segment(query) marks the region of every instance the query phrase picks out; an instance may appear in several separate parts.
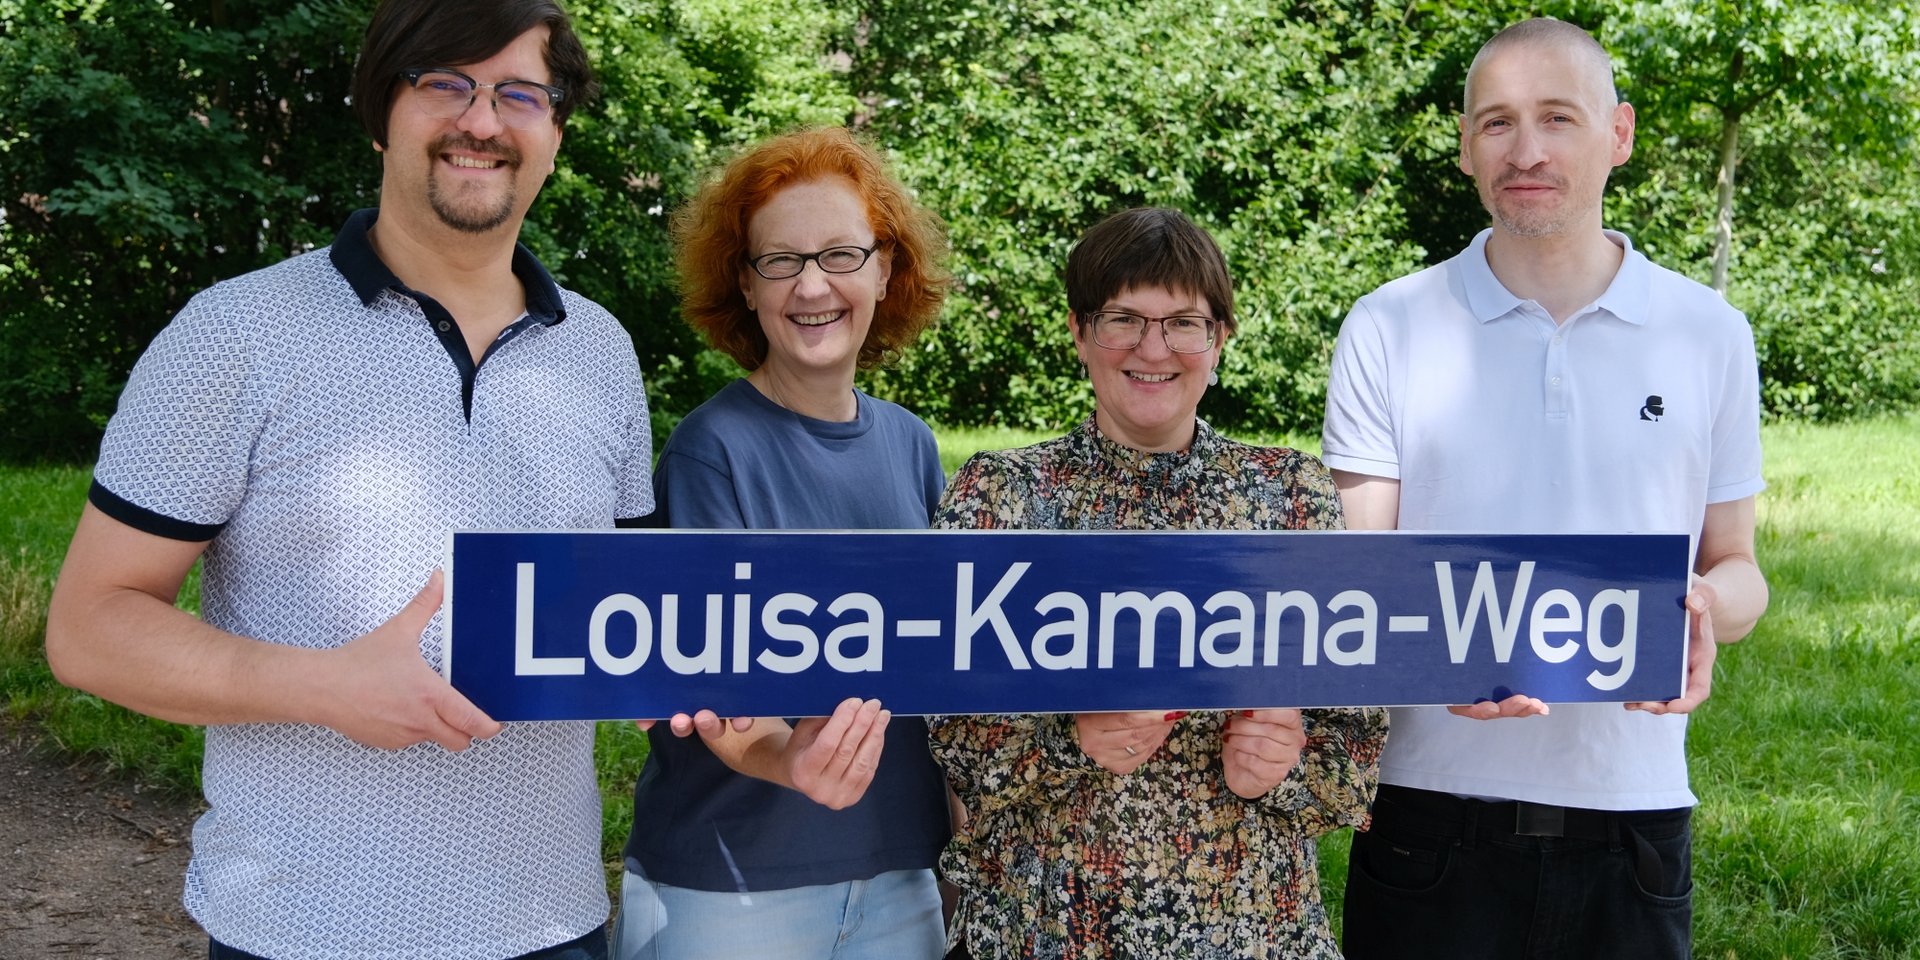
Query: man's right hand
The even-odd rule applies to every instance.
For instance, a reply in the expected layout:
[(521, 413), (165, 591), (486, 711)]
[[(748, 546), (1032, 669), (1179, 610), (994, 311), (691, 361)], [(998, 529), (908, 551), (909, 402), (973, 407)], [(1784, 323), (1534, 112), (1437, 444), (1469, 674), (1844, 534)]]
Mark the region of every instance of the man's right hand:
[(50, 604), (45, 640), (49, 665), (61, 682), (142, 713), (175, 723), (204, 725), (294, 723), (325, 725), (364, 745), (393, 750), (430, 741), (456, 751), (503, 729), (430, 669), (419, 651), (420, 636), (440, 604), (442, 575), (434, 572), (423, 589), (386, 623), (335, 648), (317, 649), (265, 641), (220, 630), (174, 605), (182, 583), (208, 542), (176, 540), (141, 531), (110, 517), (90, 503), (84, 507)]
[(441, 603), (443, 574), (436, 569), (422, 589), (399, 612), (372, 631), (328, 652), (329, 686), (339, 694), (322, 708), (321, 723), (366, 746), (397, 750), (430, 740), (450, 751), (464, 751), (477, 740), (490, 738), (504, 729), (426, 665), (419, 648), (421, 634)]
[(1485, 700), (1469, 705), (1447, 706), (1448, 711), (1457, 716), (1480, 720), (1542, 716), (1550, 715), (1550, 706), (1539, 699), (1515, 694), (1499, 701)]

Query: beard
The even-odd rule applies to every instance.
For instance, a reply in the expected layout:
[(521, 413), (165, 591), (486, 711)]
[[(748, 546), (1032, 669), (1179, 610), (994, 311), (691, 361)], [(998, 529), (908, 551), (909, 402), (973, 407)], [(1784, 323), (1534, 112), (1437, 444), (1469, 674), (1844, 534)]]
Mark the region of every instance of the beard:
[[(436, 173), (429, 173), (427, 198), (431, 208), (442, 223), (456, 230), (475, 234), (486, 233), (507, 223), (512, 217), (517, 204), (517, 187), (511, 178), (497, 196), (488, 197), (472, 183), (458, 189), (450, 189), (440, 181)], [(505, 169), (511, 173), (517, 172), (521, 163), (521, 154), (509, 145), (493, 141), (480, 141), (463, 134), (450, 134), (437, 139), (429, 148), (430, 157), (436, 160), (443, 153), (452, 149), (461, 149), (488, 155), (504, 162)]]
[(1568, 198), (1568, 182), (1564, 177), (1535, 175), (1526, 177), (1529, 182), (1542, 183), (1556, 188), (1563, 205), (1558, 207), (1539, 208), (1516, 202), (1504, 202), (1500, 200), (1500, 188), (1521, 177), (1507, 174), (1489, 186), (1483, 186), (1480, 192), (1483, 205), (1498, 224), (1508, 233), (1517, 237), (1533, 239), (1555, 235), (1563, 229), (1570, 218), (1564, 203)]

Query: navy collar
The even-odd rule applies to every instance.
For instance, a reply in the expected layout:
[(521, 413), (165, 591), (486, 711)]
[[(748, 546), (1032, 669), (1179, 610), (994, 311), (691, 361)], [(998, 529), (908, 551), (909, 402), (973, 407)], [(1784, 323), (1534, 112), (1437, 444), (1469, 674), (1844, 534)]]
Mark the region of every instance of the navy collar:
[[(339, 231), (329, 251), (331, 261), (365, 305), (371, 306), (384, 291), (392, 290), (418, 300), (417, 293), (404, 286), (379, 257), (369, 238), (369, 231), (378, 218), (378, 208), (366, 208), (354, 212)], [(561, 322), (567, 317), (559, 288), (545, 268), (523, 244), (516, 243), (512, 261), (512, 271), (524, 286), (528, 316), (550, 327)]]

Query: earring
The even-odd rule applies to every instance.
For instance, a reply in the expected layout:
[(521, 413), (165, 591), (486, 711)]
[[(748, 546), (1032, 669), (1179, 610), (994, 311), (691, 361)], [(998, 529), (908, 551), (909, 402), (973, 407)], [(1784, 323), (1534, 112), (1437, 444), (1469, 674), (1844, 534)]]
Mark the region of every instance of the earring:
[(1217, 369), (1210, 369), (1208, 375), (1207, 384), (1210, 386), (1215, 386), (1219, 384), (1219, 379)]
[(1085, 360), (1079, 360), (1079, 366), (1082, 379), (1090, 379), (1090, 372)]

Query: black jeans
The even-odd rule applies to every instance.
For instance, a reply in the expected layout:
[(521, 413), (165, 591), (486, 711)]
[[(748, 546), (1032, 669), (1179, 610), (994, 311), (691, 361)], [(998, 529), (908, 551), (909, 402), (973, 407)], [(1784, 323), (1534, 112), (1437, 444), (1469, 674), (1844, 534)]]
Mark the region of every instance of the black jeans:
[(1354, 835), (1346, 890), (1343, 951), (1348, 960), (1430, 957), (1524, 960), (1682, 960), (1690, 956), (1691, 920), (1690, 809), (1614, 813), (1537, 805), (1464, 800), (1448, 794), (1381, 785), (1369, 831)]
[[(572, 941), (522, 955), (510, 960), (607, 960), (609, 947), (605, 929), (597, 929)], [(263, 960), (267, 959), (225, 945), (209, 937), (209, 960)]]

